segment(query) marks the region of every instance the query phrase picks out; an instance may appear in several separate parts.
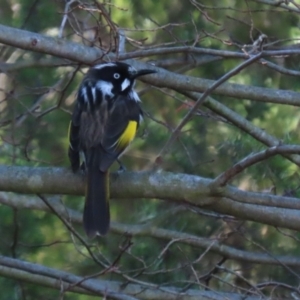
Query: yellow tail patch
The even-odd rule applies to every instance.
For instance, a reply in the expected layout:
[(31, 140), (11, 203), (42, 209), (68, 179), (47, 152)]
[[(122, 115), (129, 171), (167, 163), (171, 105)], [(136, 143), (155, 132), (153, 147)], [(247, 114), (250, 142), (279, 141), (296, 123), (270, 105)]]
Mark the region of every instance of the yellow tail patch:
[(117, 146), (118, 148), (125, 149), (134, 138), (136, 134), (137, 128), (137, 122), (135, 121), (129, 121), (127, 126), (123, 133), (120, 137), (118, 141)]
[(68, 133), (68, 139), (70, 139), (71, 131), (71, 127), (72, 121), (69, 122)]

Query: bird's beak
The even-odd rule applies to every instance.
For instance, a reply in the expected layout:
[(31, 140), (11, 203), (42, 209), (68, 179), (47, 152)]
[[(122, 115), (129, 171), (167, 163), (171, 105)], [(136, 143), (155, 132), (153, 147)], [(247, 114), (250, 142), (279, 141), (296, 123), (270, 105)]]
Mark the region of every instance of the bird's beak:
[(135, 72), (131, 75), (132, 79), (134, 79), (141, 76), (149, 74), (157, 73), (156, 71), (148, 69), (141, 69), (143, 70), (139, 70)]

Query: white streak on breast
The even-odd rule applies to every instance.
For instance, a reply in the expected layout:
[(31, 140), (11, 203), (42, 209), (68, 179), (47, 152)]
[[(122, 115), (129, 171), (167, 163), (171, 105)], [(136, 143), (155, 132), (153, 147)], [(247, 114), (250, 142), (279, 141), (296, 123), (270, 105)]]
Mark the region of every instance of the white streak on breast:
[(93, 102), (96, 103), (96, 89), (97, 88), (93, 87), (91, 89), (93, 97)]
[(82, 96), (84, 100), (84, 102), (88, 103), (87, 94), (87, 92), (86, 87), (82, 87), (81, 92)]
[(113, 84), (109, 82), (103, 81), (102, 82), (101, 80), (97, 82), (96, 87), (96, 88), (100, 89), (103, 95), (103, 97), (108, 96), (112, 97), (114, 96), (113, 92), (112, 94)]

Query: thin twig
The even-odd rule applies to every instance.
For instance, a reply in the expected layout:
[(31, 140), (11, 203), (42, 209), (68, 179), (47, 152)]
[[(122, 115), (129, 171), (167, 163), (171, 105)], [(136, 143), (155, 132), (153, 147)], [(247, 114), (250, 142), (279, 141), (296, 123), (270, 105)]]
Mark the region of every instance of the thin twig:
[(169, 150), (169, 149), (172, 144), (176, 139), (180, 133), (181, 129), (183, 128), (196, 112), (199, 107), (212, 92), (219, 86), (230, 78), (236, 75), (237, 74), (242, 70), (256, 61), (261, 57), (262, 53), (261, 52), (253, 56), (246, 61), (239, 65), (235, 68), (229, 72), (227, 73), (218, 80), (214, 82), (214, 84), (205, 91), (202, 95), (196, 102), (194, 106), (186, 115), (182, 120), (180, 123), (173, 132), (169, 139), (162, 149), (158, 155), (158, 157), (164, 156)]
[(243, 171), (247, 168), (257, 163), (267, 159), (275, 155), (280, 154), (300, 154), (300, 146), (294, 145), (278, 145), (280, 146), (275, 146), (254, 154), (251, 154), (240, 161), (222, 173), (213, 181), (213, 185), (220, 186), (224, 186), (237, 175)]

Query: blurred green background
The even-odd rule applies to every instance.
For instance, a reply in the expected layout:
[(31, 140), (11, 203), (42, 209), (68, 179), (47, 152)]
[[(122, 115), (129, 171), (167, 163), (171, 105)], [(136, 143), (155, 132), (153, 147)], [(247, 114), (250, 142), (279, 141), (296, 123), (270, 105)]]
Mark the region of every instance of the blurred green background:
[[(34, 167), (43, 166), (69, 166), (67, 155), (68, 140), (67, 131), (76, 91), (87, 69), (53, 57), (0, 45), (0, 67), (4, 72), (0, 74), (0, 160), (2, 164)], [(239, 51), (239, 46), (252, 43), (261, 33), (266, 34), (274, 48), (296, 43), (299, 38), (299, 14), (287, 11), (279, 6), (269, 6), (256, 1), (227, 0), (221, 1), (191, 1), (113, 0), (104, 5), (116, 28), (123, 28), (126, 34), (132, 41), (127, 43), (127, 52), (147, 47), (192, 45), (198, 35), (195, 46), (216, 49)], [(284, 234), (269, 226), (246, 221), (232, 222), (203, 210), (183, 210), (171, 213), (176, 206), (170, 202), (140, 199), (111, 199), (111, 220), (123, 223), (138, 224), (153, 220), (156, 226), (199, 236), (213, 238), (227, 233), (224, 243), (239, 249), (257, 252), (269, 251), (273, 255), (299, 255), (299, 233), (286, 230)], [(72, 239), (68, 231), (57, 217), (47, 213), (22, 209), (16, 210), (1, 204), (0, 211), (0, 254), (18, 258), (82, 275), (89, 275), (102, 270), (88, 256), (84, 247)], [(197, 114), (184, 128), (183, 132), (162, 161), (160, 168), (175, 173), (179, 172), (213, 178), (250, 153), (264, 149), (263, 145), (202, 106)], [(145, 282), (188, 288), (200, 288), (189, 264), (198, 258), (204, 250), (184, 245), (174, 244), (159, 258), (167, 242), (146, 236), (130, 238), (132, 244), (127, 252), (122, 255), (117, 265), (119, 271)], [(136, 87), (140, 94), (147, 117), (130, 149), (122, 159), (128, 170), (146, 170), (152, 167), (159, 152), (168, 139), (170, 132), (169, 128), (175, 128), (188, 110), (184, 105), (185, 97), (173, 91), (150, 87), (138, 82)], [(259, 127), (286, 143), (297, 144), (299, 140), (299, 111), (296, 107), (218, 96), (213, 97)], [(2, 24), (56, 37), (59, 32), (65, 7), (64, 1), (1, 0), (0, 19)], [(248, 169), (235, 179), (232, 184), (242, 189), (254, 191), (272, 191), (276, 193), (298, 196), (299, 178), (297, 166), (280, 157), (275, 157)], [(71, 5), (69, 17), (63, 32), (64, 38), (89, 45), (93, 43), (105, 49), (114, 48), (114, 33), (103, 15), (89, 9), (95, 7), (91, 0), (83, 9), (76, 4)], [(300, 90), (299, 77), (286, 76), (257, 63), (249, 67), (229, 81), (235, 83), (279, 89)], [(224, 264), (228, 269), (238, 271), (254, 285), (266, 281), (276, 281), (298, 286), (298, 276), (283, 266), (266, 266), (227, 260)], [(5, 278), (0, 278), (0, 299), (57, 299), (59, 292), (54, 290)], [(223, 59), (202, 64), (195, 68), (176, 65), (167, 68), (172, 71), (209, 79), (218, 79), (242, 61), (237, 59)], [(109, 233), (106, 237), (95, 241), (94, 253), (103, 261), (109, 264), (115, 260), (129, 239), (125, 236)], [(242, 291), (250, 287), (242, 279), (224, 270), (210, 281), (210, 288), (219, 291)], [(199, 278), (212, 269), (221, 257), (210, 252), (193, 265)], [(299, 70), (299, 56), (271, 58), (273, 62), (283, 67)], [(83, 209), (83, 197), (62, 196), (62, 201), (69, 207), (79, 211)], [(144, 61), (157, 61), (162, 63), (168, 59), (185, 58), (185, 54), (146, 57)], [(99, 278), (110, 280), (125, 280), (118, 272), (109, 272)], [(64, 299), (89, 299), (90, 296), (66, 293)], [(5, 71), (6, 63), (21, 66), (12, 71)], [(277, 288), (278, 295), (287, 296), (285, 289)], [(74, 226), (83, 235), (81, 226)], [(21, 64), (32, 62), (27, 68)], [(19, 227), (16, 241), (16, 223)], [(298, 268), (293, 268), (294, 273), (299, 273)], [(34, 106), (33, 110), (23, 115)]]

